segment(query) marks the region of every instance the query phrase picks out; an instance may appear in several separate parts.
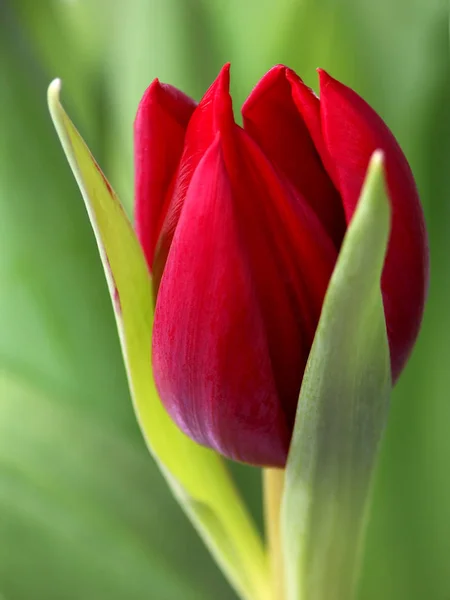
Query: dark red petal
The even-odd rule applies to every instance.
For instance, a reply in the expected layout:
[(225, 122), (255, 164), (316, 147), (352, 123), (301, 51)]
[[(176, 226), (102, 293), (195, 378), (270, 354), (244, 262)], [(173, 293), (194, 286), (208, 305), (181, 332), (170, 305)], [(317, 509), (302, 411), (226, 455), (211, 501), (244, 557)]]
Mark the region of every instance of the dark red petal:
[(260, 81), (249, 96), (242, 109), (244, 128), (259, 145), (270, 160), (287, 178), (296, 189), (309, 203), (333, 239), (337, 248), (340, 247), (346, 228), (345, 218), (339, 195), (322, 164), (321, 160), (301, 113), (294, 102), (292, 88), (305, 87), (303, 83), (294, 72), (279, 64), (270, 70)]
[(352, 90), (320, 70), (321, 108), (322, 130), (326, 147), (335, 168), (335, 184), (342, 195), (347, 221), (351, 219), (355, 209), (371, 155), (377, 149), (382, 149), (385, 155), (387, 183), (392, 209), (392, 230), (382, 280), (382, 287), (390, 348), (393, 379), (397, 378), (404, 366), (417, 337), (423, 312), (428, 282), (429, 261), (428, 256), (428, 245), (423, 213), (413, 176), (407, 161), (395, 138), (384, 122), (366, 102)]
[(232, 458), (259, 465), (283, 466), (286, 459), (303, 372), (319, 317), (323, 299), (337, 254), (332, 242), (308, 204), (288, 185), (284, 185), (258, 147), (233, 121), (230, 101), (222, 94), (220, 103), (213, 108), (219, 135), (199, 164), (191, 181), (167, 260), (157, 300), (153, 338), (153, 362), (156, 382), (163, 402), (174, 420), (192, 438)]
[(188, 188), (194, 172), (204, 154), (215, 138), (217, 131), (216, 119), (215, 114), (222, 101), (226, 100), (229, 81), (229, 64), (225, 64), (217, 78), (204, 95), (193, 113), (188, 126), (184, 142), (184, 147), (179, 165), (171, 183), (162, 212), (162, 217), (157, 235), (158, 241), (153, 268), (154, 268), (154, 283), (157, 290), (162, 275), (177, 224)]
[(157, 239), (161, 214), (169, 186), (176, 170), (182, 153), (185, 134), (187, 125), (196, 105), (194, 101), (175, 88), (155, 80), (147, 89), (139, 105), (134, 125), (135, 191), (135, 218), (136, 232), (145, 254), (149, 268), (151, 268)]
[(259, 464), (278, 464), (284, 461), (287, 453), (289, 436), (273, 379), (267, 342), (250, 270), (244, 255), (235, 222), (233, 201), (220, 149), (220, 142), (216, 141), (201, 161), (190, 186), (172, 244), (157, 299), (153, 336), (153, 365), (157, 387), (166, 409), (183, 431), (198, 442), (236, 459)]

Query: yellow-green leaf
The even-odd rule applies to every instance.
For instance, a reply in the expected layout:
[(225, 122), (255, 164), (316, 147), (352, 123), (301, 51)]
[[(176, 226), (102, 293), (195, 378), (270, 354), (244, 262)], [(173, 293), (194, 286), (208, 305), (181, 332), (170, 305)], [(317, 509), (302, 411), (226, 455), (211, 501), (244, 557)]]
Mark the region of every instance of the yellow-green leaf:
[(235, 588), (242, 598), (253, 600), (266, 599), (268, 592), (266, 559), (261, 540), (230, 477), (225, 464), (219, 455), (194, 443), (179, 430), (171, 420), (160, 402), (153, 379), (151, 364), (151, 341), (153, 318), (153, 303), (151, 281), (142, 251), (129, 221), (118, 199), (83, 140), (61, 105), (59, 99), (60, 81), (56, 80), (49, 86), (48, 101), (52, 118), (69, 162), (81, 191), (95, 235), (113, 303), (114, 310), (136, 415), (147, 444), (177, 498)]

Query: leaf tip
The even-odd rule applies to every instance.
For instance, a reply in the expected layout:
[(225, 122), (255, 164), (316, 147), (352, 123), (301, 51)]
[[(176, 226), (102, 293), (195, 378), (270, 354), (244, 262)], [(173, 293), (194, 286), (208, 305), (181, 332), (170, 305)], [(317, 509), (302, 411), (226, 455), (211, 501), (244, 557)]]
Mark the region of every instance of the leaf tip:
[(55, 78), (50, 84), (48, 88), (47, 96), (48, 100), (48, 103), (51, 109), (56, 103), (59, 103), (59, 99), (62, 83), (60, 78)]
[(384, 171), (385, 157), (384, 151), (380, 149), (376, 149), (373, 153), (370, 159), (368, 169), (368, 173), (379, 173)]
[(365, 180), (361, 194), (361, 199), (363, 201), (359, 204), (364, 204), (374, 210), (381, 211), (385, 214), (385, 218), (390, 219), (391, 208), (390, 204), (388, 191), (386, 185), (385, 162), (385, 155), (384, 151), (380, 149), (376, 149), (371, 156), (367, 170)]
[(372, 154), (367, 168), (366, 177), (366, 184), (373, 185), (376, 187), (382, 185), (384, 189), (385, 175), (385, 155), (384, 151), (380, 149), (376, 149)]

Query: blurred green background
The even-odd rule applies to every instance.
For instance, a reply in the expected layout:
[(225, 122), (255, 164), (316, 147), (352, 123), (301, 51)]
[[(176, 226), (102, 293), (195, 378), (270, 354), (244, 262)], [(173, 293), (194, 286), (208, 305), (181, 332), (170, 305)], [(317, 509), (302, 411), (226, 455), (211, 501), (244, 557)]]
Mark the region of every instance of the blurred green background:
[[(132, 199), (132, 125), (137, 104), (146, 86), (156, 76), (199, 99), (225, 61), (232, 61), (232, 89), (237, 109), (259, 77), (275, 63), (286, 62), (317, 90), (315, 68), (321, 66), (362, 94), (380, 113), (397, 136), (412, 165), (425, 208), (430, 235), (432, 263), (430, 295), (422, 332), (413, 356), (394, 393), (391, 416), (379, 466), (360, 589), (359, 600), (450, 600), (450, 76), (448, 3), (438, 0), (79, 0), (0, 0), (0, 600), (191, 600), (236, 598), (168, 491), (141, 438), (134, 419), (105, 281), (84, 206), (50, 121), (46, 104), (46, 86), (56, 75), (63, 79), (63, 102), (131, 214)], [(261, 519), (259, 472), (238, 466), (236, 476), (259, 523)]]

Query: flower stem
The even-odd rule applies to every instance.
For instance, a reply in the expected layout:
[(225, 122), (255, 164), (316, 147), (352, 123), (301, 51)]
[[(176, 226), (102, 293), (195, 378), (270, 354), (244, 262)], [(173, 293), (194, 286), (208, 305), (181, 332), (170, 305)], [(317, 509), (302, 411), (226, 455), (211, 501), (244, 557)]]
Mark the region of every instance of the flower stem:
[(284, 484), (284, 470), (267, 468), (263, 470), (264, 507), (266, 538), (268, 549), (269, 561), (271, 572), (272, 594), (273, 600), (283, 600), (285, 596), (284, 583), (284, 572), (283, 555), (280, 525), (280, 510)]

